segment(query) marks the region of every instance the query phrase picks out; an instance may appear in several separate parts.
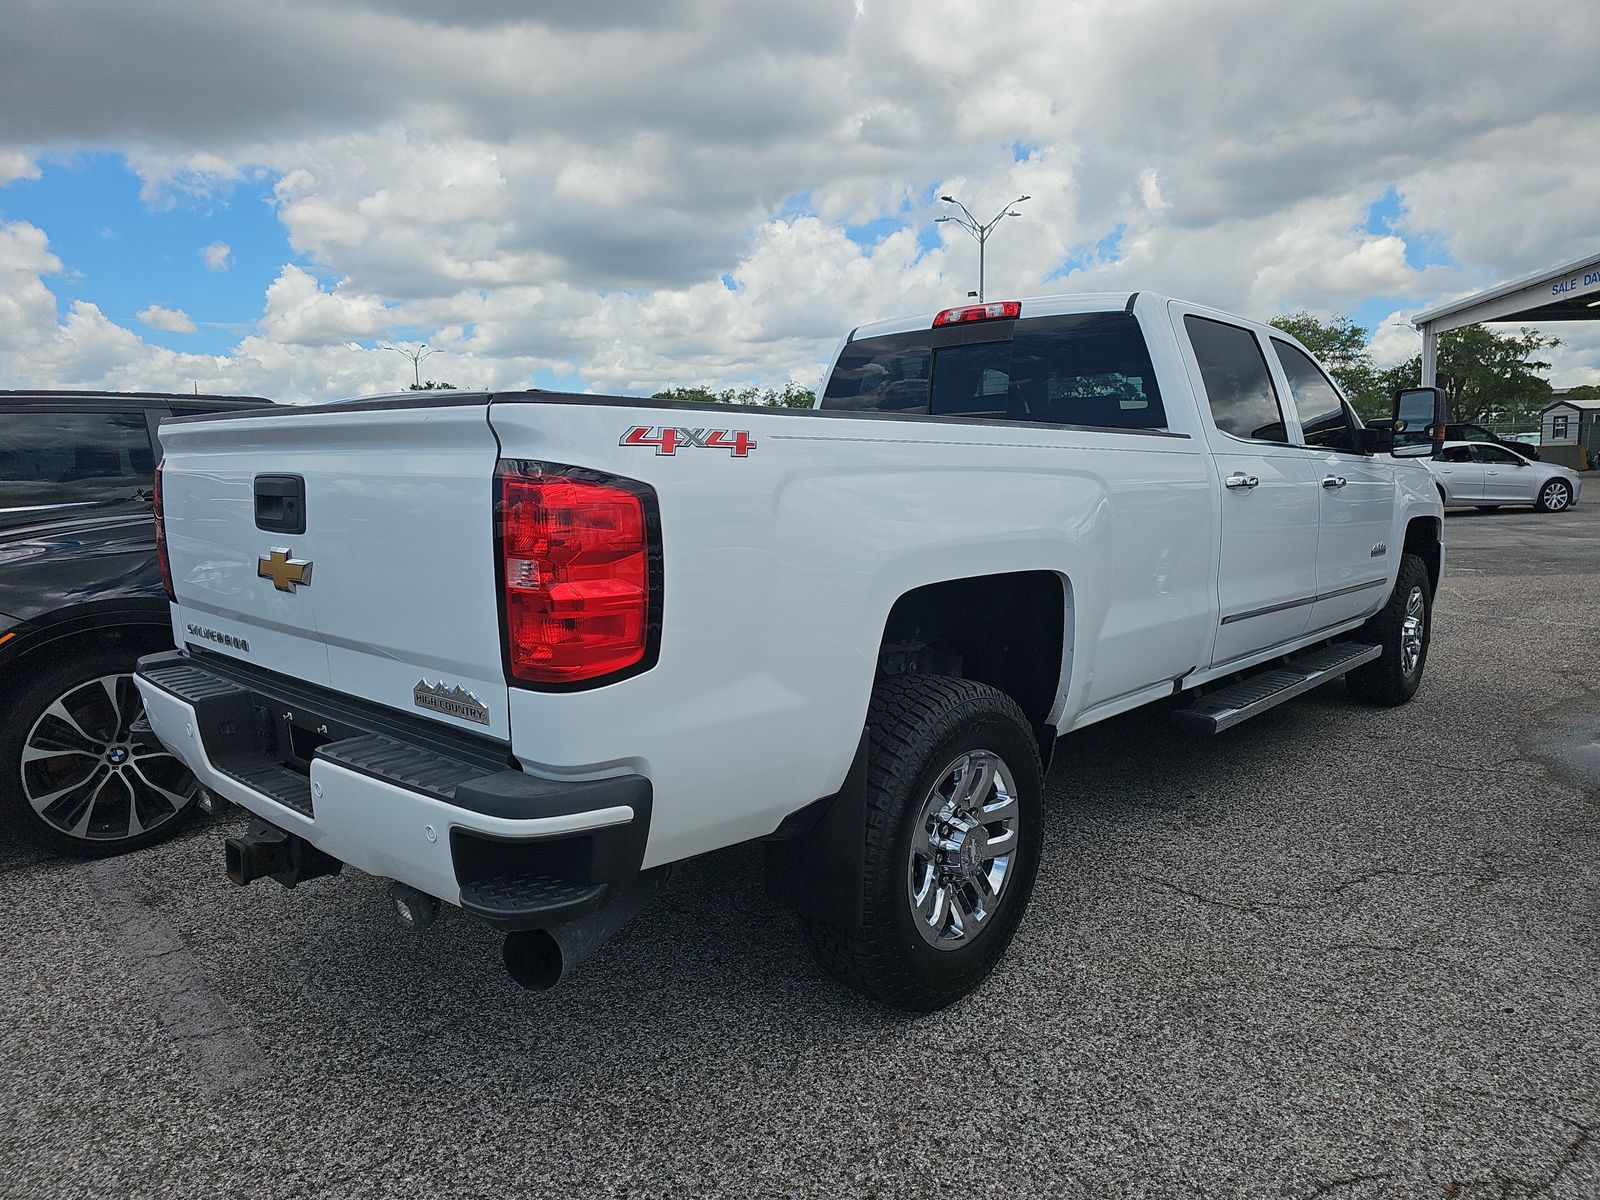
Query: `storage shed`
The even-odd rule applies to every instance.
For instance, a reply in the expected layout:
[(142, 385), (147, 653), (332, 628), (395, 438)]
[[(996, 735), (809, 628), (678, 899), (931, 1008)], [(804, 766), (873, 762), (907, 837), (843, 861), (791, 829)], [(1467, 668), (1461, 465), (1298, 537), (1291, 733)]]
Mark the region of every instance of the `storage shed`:
[(1541, 411), (1541, 439), (1539, 448), (1541, 459), (1579, 470), (1587, 469), (1591, 459), (1600, 459), (1600, 399), (1575, 398), (1568, 392), (1557, 390), (1552, 403)]

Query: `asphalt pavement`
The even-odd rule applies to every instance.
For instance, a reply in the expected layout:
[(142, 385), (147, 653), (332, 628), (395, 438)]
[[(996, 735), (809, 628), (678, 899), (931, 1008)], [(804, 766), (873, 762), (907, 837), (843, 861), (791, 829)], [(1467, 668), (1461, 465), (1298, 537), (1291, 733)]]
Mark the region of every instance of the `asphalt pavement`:
[(118, 861), (83, 865), (0, 841), (0, 1196), (947, 1196), (1576, 1197), (1600, 1195), (1600, 494), (1568, 514), (1452, 512), (1431, 657), (1419, 695), (1398, 711), (1357, 707), (1337, 684), (1208, 741), (1176, 735), (1160, 713), (1130, 714), (1066, 740), (1049, 779), (1045, 865), (1021, 934), (995, 977), (972, 998), (919, 1019), (876, 1008), (822, 978), (788, 918), (762, 895), (759, 850), (740, 847), (688, 865), (634, 924), (558, 991), (529, 995), (503, 976), (493, 934), (453, 914), (421, 936), (396, 927), (380, 881), (349, 872), (286, 891), (269, 882), (236, 889), (223, 876), (219, 840), (243, 818), (198, 823), (179, 840)]

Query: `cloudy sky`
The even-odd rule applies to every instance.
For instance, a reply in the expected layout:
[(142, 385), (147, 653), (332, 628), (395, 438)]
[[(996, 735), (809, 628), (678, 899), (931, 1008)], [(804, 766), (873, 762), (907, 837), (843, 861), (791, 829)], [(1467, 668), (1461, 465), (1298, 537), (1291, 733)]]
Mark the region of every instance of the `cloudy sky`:
[[(1151, 288), (1263, 318), (1294, 309), (1347, 313), (1373, 329), (1380, 364), (1415, 353), (1415, 333), (1387, 325), (1430, 303), (1599, 251), (1600, 2), (1287, 3), (1085, 0), (982, 4), (967, 0), (280, 0), (0, 1), (0, 385), (216, 390), (312, 401), (407, 384), (411, 367), (381, 341), (436, 346), (423, 374), (465, 386), (539, 386), (644, 393), (669, 384), (814, 383), (837, 337), (854, 323), (953, 303), (976, 283), (976, 246), (939, 216), (938, 195), (954, 192), (985, 217), (1022, 192), (1033, 196), (990, 244), (989, 295)], [(1553, 382), (1600, 382), (1600, 336), (1566, 327)]]

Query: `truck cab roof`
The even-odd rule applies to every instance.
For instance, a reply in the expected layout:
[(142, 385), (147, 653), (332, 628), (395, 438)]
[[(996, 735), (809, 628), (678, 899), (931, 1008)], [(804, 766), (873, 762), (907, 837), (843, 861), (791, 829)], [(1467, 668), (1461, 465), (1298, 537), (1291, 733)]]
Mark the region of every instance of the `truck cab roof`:
[(57, 407), (62, 405), (123, 408), (142, 407), (164, 408), (176, 411), (189, 410), (213, 411), (230, 408), (246, 409), (272, 405), (272, 401), (264, 397), (250, 396), (227, 396), (199, 393), (129, 392), (77, 389), (18, 389), (0, 391), (0, 405), (37, 405), (41, 407)]

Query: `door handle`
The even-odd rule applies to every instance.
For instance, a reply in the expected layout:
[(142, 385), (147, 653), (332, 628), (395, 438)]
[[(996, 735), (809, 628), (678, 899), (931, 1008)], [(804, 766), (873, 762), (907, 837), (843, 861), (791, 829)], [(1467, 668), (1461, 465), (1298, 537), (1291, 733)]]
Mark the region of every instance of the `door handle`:
[(1336, 490), (1345, 487), (1347, 482), (1346, 477), (1330, 475), (1322, 480), (1322, 487), (1331, 490)]
[(1256, 488), (1260, 482), (1257, 476), (1249, 476), (1236, 472), (1225, 479), (1225, 486), (1230, 489), (1246, 491)]

